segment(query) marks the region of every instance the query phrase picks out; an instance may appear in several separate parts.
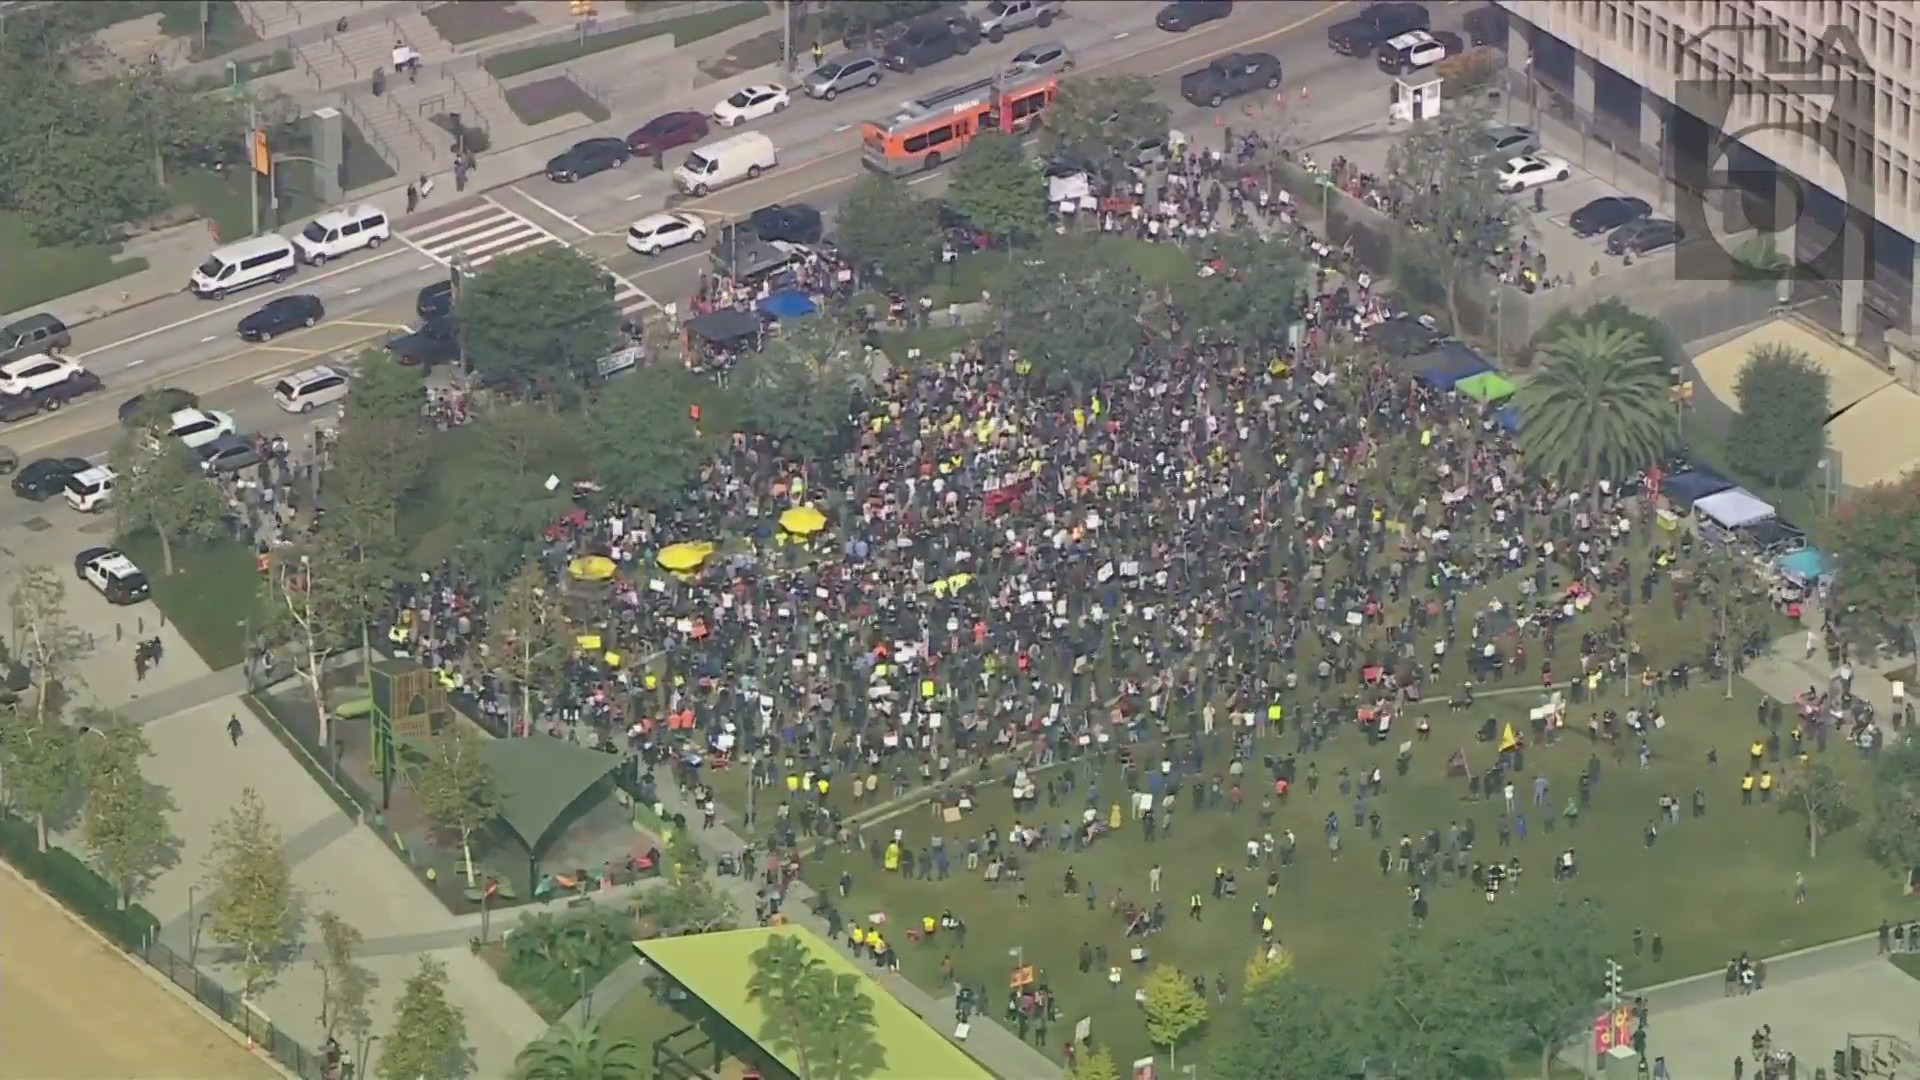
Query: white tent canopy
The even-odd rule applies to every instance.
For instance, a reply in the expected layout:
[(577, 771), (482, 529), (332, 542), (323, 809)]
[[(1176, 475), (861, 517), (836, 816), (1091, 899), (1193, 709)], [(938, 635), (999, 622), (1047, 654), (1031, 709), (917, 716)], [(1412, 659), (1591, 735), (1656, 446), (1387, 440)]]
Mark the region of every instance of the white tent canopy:
[(1776, 513), (1775, 508), (1743, 488), (1734, 488), (1704, 498), (1694, 504), (1695, 512), (1730, 530), (1744, 528), (1772, 518)]

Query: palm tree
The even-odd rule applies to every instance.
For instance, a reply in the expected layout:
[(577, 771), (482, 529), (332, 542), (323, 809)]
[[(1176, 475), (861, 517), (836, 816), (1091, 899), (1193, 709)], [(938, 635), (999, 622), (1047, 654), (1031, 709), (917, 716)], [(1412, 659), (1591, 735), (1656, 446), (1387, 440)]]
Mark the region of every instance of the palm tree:
[(809, 1080), (865, 1080), (885, 1070), (886, 1060), (884, 1049), (875, 1038), (876, 1020), (873, 1001), (864, 988), (862, 978), (855, 974), (831, 974), (823, 968), (816, 978), (811, 996), (813, 1052), (810, 1059), (812, 1070)]
[(516, 1060), (516, 1080), (639, 1080), (647, 1071), (640, 1049), (634, 1041), (623, 1038), (606, 1038), (596, 1029), (573, 1021), (556, 1026), (521, 1051)]
[(1522, 385), (1515, 399), (1521, 421), (1518, 444), (1532, 469), (1587, 494), (1599, 480), (1622, 481), (1657, 463), (1669, 445), (1673, 429), (1669, 403), (1670, 381), (1666, 364), (1637, 332), (1600, 322), (1572, 323), (1542, 348), (1543, 361), (1534, 376)]
[(825, 967), (795, 933), (776, 933), (750, 955), (751, 971), (747, 987), (748, 1001), (760, 1004), (766, 1019), (757, 1035), (770, 1052), (793, 1054), (800, 1080), (811, 1080), (807, 1046), (812, 1043), (816, 1017), (809, 1001), (819, 981), (813, 977)]

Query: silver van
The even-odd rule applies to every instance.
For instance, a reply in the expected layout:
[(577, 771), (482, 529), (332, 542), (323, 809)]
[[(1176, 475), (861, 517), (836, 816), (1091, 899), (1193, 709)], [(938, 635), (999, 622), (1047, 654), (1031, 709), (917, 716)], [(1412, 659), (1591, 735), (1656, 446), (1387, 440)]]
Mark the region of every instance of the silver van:
[(884, 70), (879, 58), (867, 53), (850, 53), (829, 59), (811, 72), (804, 80), (803, 87), (808, 96), (820, 100), (833, 100), (840, 92), (865, 87), (875, 87), (881, 80)]

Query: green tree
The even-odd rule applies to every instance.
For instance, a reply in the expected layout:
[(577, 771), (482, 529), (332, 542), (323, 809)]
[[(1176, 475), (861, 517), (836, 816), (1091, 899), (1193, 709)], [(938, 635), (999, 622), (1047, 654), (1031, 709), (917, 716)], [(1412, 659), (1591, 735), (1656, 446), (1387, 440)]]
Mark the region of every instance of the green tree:
[(1909, 740), (1883, 750), (1874, 758), (1872, 784), (1873, 819), (1868, 841), (1868, 850), (1904, 882), (1910, 873), (1920, 868), (1920, 742)]
[(1365, 1007), (1366, 1019), (1359, 1029), (1368, 1033), (1367, 1053), (1391, 1061), (1401, 1075), (1411, 1077), (1498, 1078), (1510, 1044), (1510, 1033), (1486, 993), (1486, 965), (1477, 954), (1478, 942), (1457, 940), (1436, 944), (1424, 940), (1417, 929), (1409, 927), (1392, 935), (1380, 975), (1370, 989)]
[(1538, 369), (1515, 396), (1522, 422), (1517, 441), (1531, 469), (1588, 495), (1600, 480), (1624, 481), (1660, 460), (1671, 440), (1672, 424), (1668, 411), (1669, 374), (1663, 360), (1649, 352), (1646, 341), (1632, 331), (1597, 323), (1571, 323), (1541, 348)]
[(1050, 150), (1066, 150), (1081, 154), (1110, 175), (1118, 171), (1145, 140), (1167, 137), (1172, 115), (1148, 78), (1134, 73), (1062, 79), (1055, 102), (1048, 109), (1042, 133)]
[(369, 997), (378, 980), (358, 958), (365, 941), (361, 931), (331, 910), (322, 910), (316, 917), (316, 925), (320, 933), (321, 951), (312, 961), (322, 978), (321, 1026), (328, 1040), (344, 1033), (355, 1041), (367, 1038), (371, 1031), (372, 1019), (368, 1007)]
[(428, 397), (425, 371), (419, 367), (398, 364), (382, 349), (369, 349), (361, 352), (354, 363), (352, 392), (343, 404), (343, 430), (357, 424), (375, 420), (384, 420), (409, 425), (417, 437)]
[(785, 452), (816, 461), (829, 456), (846, 435), (866, 377), (864, 346), (849, 334), (841, 334), (837, 323), (823, 322), (790, 333), (768, 350), (746, 357), (738, 364), (728, 385), (739, 399), (742, 428), (775, 439)]
[(540, 530), (568, 508), (570, 489), (564, 486), (549, 492), (540, 479), (504, 475), (482, 468), (455, 476), (448, 493), (454, 509), (449, 531), (456, 537), (451, 555), (456, 565), (486, 581), (503, 581), (538, 547)]
[(1195, 274), (1178, 279), (1172, 292), (1187, 327), (1255, 349), (1283, 342), (1294, 317), (1303, 268), (1294, 248), (1265, 238), (1242, 228), (1216, 238), (1212, 247), (1223, 268), (1205, 276)]
[(693, 417), (694, 408), (701, 408), (703, 418), (720, 394), (711, 383), (678, 368), (650, 367), (629, 374), (611, 383), (588, 413), (584, 425), (594, 477), (609, 494), (658, 505), (681, 496), (707, 457), (707, 445), (701, 425)]
[(1145, 980), (1143, 1005), (1146, 1031), (1152, 1043), (1166, 1048), (1169, 1055), (1169, 1072), (1177, 1072), (1176, 1055), (1177, 1046), (1186, 1040), (1207, 1021), (1207, 1004), (1178, 969), (1166, 964), (1156, 965)]
[(516, 1077), (520, 1080), (640, 1080), (651, 1073), (637, 1043), (627, 1038), (615, 1038), (577, 1021), (569, 1021), (558, 1025), (521, 1050), (516, 1061)]
[(559, 593), (548, 585), (541, 565), (530, 562), (507, 586), (504, 594), (488, 620), (493, 639), (490, 651), (504, 673), (521, 692), (520, 722), (531, 732), (535, 716), (534, 693), (552, 688), (564, 673), (574, 648), (571, 626)]
[(1104, 1044), (1091, 1048), (1080, 1054), (1069, 1072), (1069, 1080), (1119, 1080), (1119, 1072), (1111, 1051)]
[(1249, 986), (1229, 1017), (1223, 1036), (1215, 1040), (1206, 1075), (1219, 1080), (1333, 1080), (1353, 1075), (1366, 1055), (1360, 1035), (1362, 1017), (1357, 1002), (1339, 991), (1291, 977), (1263, 979)]
[(1011, 133), (992, 131), (978, 135), (952, 170), (947, 201), (957, 211), (982, 230), (1011, 245), (1043, 236), (1047, 231), (1047, 183), (1042, 171), (1026, 154), (1020, 139)]
[(1774, 487), (1794, 487), (1804, 482), (1813, 472), (1826, 449), (1825, 427), (1830, 415), (1830, 379), (1804, 352), (1791, 347), (1764, 345), (1753, 349), (1739, 372), (1735, 390), (1739, 408), (1728, 431), (1726, 446), (1732, 469)]
[(94, 650), (90, 636), (71, 623), (66, 612), (66, 581), (45, 565), (31, 565), (21, 568), (7, 599), (15, 635), (13, 653), (32, 673), (36, 686), (33, 709), (37, 719), (48, 719), (53, 710), (55, 688), (77, 678), (76, 663)]
[(486, 411), (470, 424), (476, 443), (484, 450), (484, 460), (478, 463), (491, 473), (509, 475), (517, 480), (530, 478), (541, 480), (576, 457), (579, 448), (573, 427), (578, 417), (561, 412), (546, 402), (507, 403)]
[(455, 310), (465, 362), (480, 376), (525, 386), (541, 382), (567, 383), (587, 376), (615, 342), (620, 318), (604, 271), (585, 255), (558, 245), (546, 245), (491, 261), (459, 290)]
[(1243, 992), (1249, 992), (1268, 980), (1283, 978), (1291, 974), (1294, 966), (1294, 955), (1283, 946), (1277, 946), (1271, 954), (1266, 949), (1258, 950), (1245, 966), (1242, 987)]
[(458, 724), (433, 737), (415, 785), (425, 810), (436, 825), (460, 836), (466, 881), (470, 888), (477, 881), (472, 852), (472, 834), (493, 822), (500, 814), (500, 796), (495, 775), (481, 754), (484, 737)]
[(1394, 276), (1438, 285), (1456, 330), (1462, 323), (1457, 287), (1491, 257), (1504, 252), (1515, 242), (1519, 210), (1498, 190), (1497, 179), (1503, 162), (1487, 152), (1483, 134), (1493, 121), (1491, 106), (1483, 99), (1457, 103), (1436, 117), (1410, 126), (1389, 151), (1387, 170), (1407, 218), (1423, 225), (1403, 243), (1396, 243)]
[(117, 714), (95, 709), (82, 709), (77, 719), (83, 727), (80, 742), (80, 773), (84, 796), (81, 815), (81, 836), (96, 868), (115, 889), (118, 906), (123, 911), (137, 892), (174, 857), (178, 841), (168, 825), (168, 815), (176, 809), (170, 794), (141, 775), (141, 765), (153, 752), (143, 729)]
[[(996, 298), (1011, 344), (1043, 384), (1058, 389), (1091, 387), (1126, 372), (1141, 341), (1140, 312), (1150, 300), (1139, 274), (1121, 260), (1110, 256), (1111, 248), (1076, 238), (1066, 238), (1044, 246), (1038, 257), (1019, 261), (1011, 266)], [(1058, 303), (1060, 297), (1073, 297), (1071, 305)]]
[(861, 976), (851, 973), (834, 974), (823, 967), (809, 973), (806, 997), (810, 1004), (806, 1036), (811, 1045), (808, 1056), (810, 1068), (805, 1080), (867, 1080), (886, 1071), (886, 1052), (876, 1038), (877, 1021), (872, 999), (865, 989)]
[(298, 901), (281, 831), (270, 821), (259, 793), (250, 787), (243, 790), (240, 801), (215, 827), (202, 884), (210, 897), (209, 928), (215, 939), (239, 951), (243, 998), (250, 998), (277, 968), (297, 931)]
[(448, 976), (444, 962), (430, 955), (420, 957), (419, 966), (407, 980), (399, 1000), (394, 1007), (391, 1027), (380, 1043), (380, 1055), (374, 1071), (379, 1080), (416, 1080), (463, 1075), (466, 1070), (466, 1027), (463, 1013), (447, 999)]
[(118, 534), (126, 536), (147, 530), (154, 531), (161, 545), (163, 575), (170, 576), (176, 572), (175, 544), (209, 541), (225, 533), (225, 506), (218, 488), (209, 482), (192, 450), (180, 441), (136, 426), (123, 435), (111, 453), (111, 465), (118, 478), (113, 502)]
[(59, 820), (71, 809), (77, 792), (76, 771), (79, 759), (77, 731), (56, 715), (12, 705), (0, 705), (0, 778), (4, 778), (6, 800), (35, 822), (37, 850), (43, 853), (49, 848), (49, 822)]
[(320, 745), (332, 745), (332, 713), (326, 698), (324, 683), (327, 661), (353, 642), (359, 631), (349, 610), (330, 602), (329, 589), (336, 569), (343, 579), (357, 571), (359, 564), (336, 550), (325, 549), (329, 554), (317, 557), (314, 551), (288, 552), (275, 559), (267, 576), (267, 603), (262, 630), (270, 640), (286, 644), (295, 654), (295, 667), (318, 715)]
[[(1838, 565), (1837, 586), (1841, 606), (1858, 611), (1882, 635), (1902, 637), (1920, 633), (1920, 472), (1892, 484), (1877, 485), (1851, 497), (1842, 508), (1834, 527), (1834, 552)], [(1908, 635), (1891, 633), (1904, 624)]]
[(1817, 858), (1820, 838), (1853, 824), (1860, 817), (1854, 803), (1852, 788), (1843, 777), (1825, 762), (1816, 760), (1796, 765), (1787, 773), (1785, 786), (1790, 798), (1781, 808), (1792, 808), (1806, 817), (1809, 861)]
[(1597, 973), (1604, 969), (1603, 931), (1598, 911), (1591, 903), (1557, 900), (1545, 909), (1519, 909), (1496, 921), (1480, 923), (1468, 953), (1478, 958), (1488, 976), (1482, 983), (1482, 998), (1514, 1034), (1516, 1043), (1539, 1048), (1541, 1077), (1549, 1076), (1552, 1059), (1568, 1038), (1583, 1030), (1591, 1019)]
[(848, 194), (838, 218), (836, 242), (862, 269), (873, 268), (883, 280), (900, 288), (914, 289), (931, 278), (939, 259), (941, 243), (937, 205), (916, 195), (904, 181), (882, 173), (862, 177)]
[(732, 898), (709, 877), (676, 875), (665, 885), (640, 893), (633, 910), (636, 918), (650, 920), (663, 935), (673, 936), (714, 932), (735, 928), (740, 922), (740, 911)]
[(775, 933), (750, 955), (750, 973), (747, 985), (747, 999), (759, 1005), (764, 1015), (756, 1038), (776, 1055), (792, 1054), (800, 1080), (814, 1080), (809, 1052), (814, 1041), (809, 1035), (813, 1014), (809, 994), (817, 984), (813, 976), (825, 970), (824, 965), (798, 936), (790, 933)]

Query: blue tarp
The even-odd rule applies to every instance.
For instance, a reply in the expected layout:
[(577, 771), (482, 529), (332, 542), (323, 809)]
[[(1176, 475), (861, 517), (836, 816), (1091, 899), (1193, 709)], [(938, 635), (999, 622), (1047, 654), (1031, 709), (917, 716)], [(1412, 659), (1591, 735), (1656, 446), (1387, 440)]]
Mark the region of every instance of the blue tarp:
[(1708, 469), (1698, 468), (1669, 476), (1661, 485), (1660, 494), (1684, 508), (1689, 508), (1697, 501), (1728, 490), (1736, 485)]
[(1502, 429), (1510, 433), (1517, 433), (1520, 428), (1520, 418), (1517, 410), (1514, 406), (1508, 405), (1499, 409), (1496, 414), (1496, 419)]
[(793, 319), (812, 314), (817, 310), (815, 304), (804, 294), (796, 290), (784, 290), (770, 295), (758, 303), (761, 313), (776, 319)]
[(1825, 575), (1828, 571), (1827, 559), (1818, 549), (1805, 548), (1776, 559), (1776, 564), (1782, 572), (1806, 581), (1812, 581)]
[(1461, 380), (1483, 373), (1495, 370), (1482, 356), (1469, 347), (1459, 342), (1446, 342), (1427, 354), (1415, 359), (1413, 363), (1421, 380), (1439, 389), (1450, 390)]

